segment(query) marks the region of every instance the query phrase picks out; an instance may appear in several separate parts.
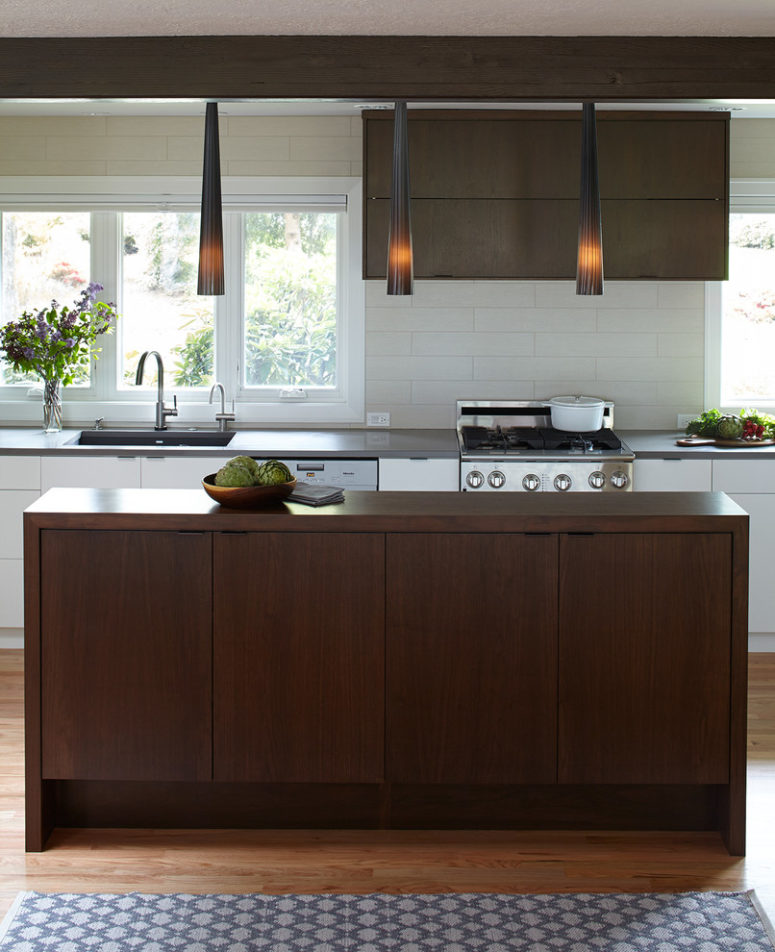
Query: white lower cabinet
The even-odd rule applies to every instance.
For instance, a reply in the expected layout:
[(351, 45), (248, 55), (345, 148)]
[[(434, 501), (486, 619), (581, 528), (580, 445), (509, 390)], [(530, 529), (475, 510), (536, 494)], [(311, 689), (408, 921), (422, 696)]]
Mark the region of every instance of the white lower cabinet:
[(0, 457), (0, 629), (19, 629), (23, 627), (23, 510), (40, 497), (41, 473), (41, 458), (36, 456), (10, 455)]
[(459, 491), (459, 460), (443, 458), (379, 458), (379, 491)]
[(102, 457), (84, 456), (78, 457), (58, 456), (43, 457), (41, 467), (41, 487), (43, 492), (55, 487), (104, 488), (141, 488), (141, 459), (135, 456)]
[(775, 586), (773, 582), (773, 563), (775, 559), (775, 460), (737, 459), (713, 461), (713, 490), (725, 492), (749, 514), (749, 633), (775, 633)]
[(152, 456), (141, 458), (141, 484), (143, 488), (159, 488), (188, 489), (201, 488), (201, 481), (204, 476), (217, 472), (232, 456), (214, 457), (172, 457)]
[(712, 460), (691, 460), (676, 458), (666, 458), (662, 459), (635, 459), (633, 471), (633, 491), (693, 492), (710, 491), (712, 484)]

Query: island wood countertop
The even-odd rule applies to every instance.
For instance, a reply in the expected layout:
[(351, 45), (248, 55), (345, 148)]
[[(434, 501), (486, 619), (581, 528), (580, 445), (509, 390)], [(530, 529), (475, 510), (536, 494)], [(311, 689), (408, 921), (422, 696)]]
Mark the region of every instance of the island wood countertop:
[(57, 488), (48, 491), (25, 510), (25, 524), (41, 526), (117, 529), (128, 528), (211, 531), (401, 531), (480, 532), (713, 531), (722, 517), (726, 531), (747, 531), (748, 515), (724, 493), (592, 493), (531, 495), (522, 493), (490, 494), (431, 492), (371, 492), (347, 491), (344, 503), (314, 508), (296, 503), (280, 502), (250, 511), (229, 509), (213, 502), (202, 490)]

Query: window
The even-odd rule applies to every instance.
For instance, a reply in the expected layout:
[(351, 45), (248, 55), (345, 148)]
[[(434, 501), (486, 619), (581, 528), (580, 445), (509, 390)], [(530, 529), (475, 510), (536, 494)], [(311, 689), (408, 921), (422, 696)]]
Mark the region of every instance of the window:
[[(157, 350), (162, 357), (170, 385), (187, 388), (209, 388), (214, 381), (214, 351), (215, 301), (213, 297), (198, 296), (196, 292), (199, 233), (199, 214), (169, 212), (125, 212), (122, 217), (121, 248), (122, 252), (121, 283), (119, 295), (121, 319), (117, 328), (118, 371), (117, 388), (126, 390), (134, 386), (137, 365), (140, 354), (147, 349)], [(143, 385), (147, 388), (156, 387), (156, 364), (152, 361), (147, 365)]]
[[(2, 217), (2, 293), (0, 300), (0, 318), (3, 325), (18, 318), (24, 311), (37, 312), (54, 300), (64, 304), (77, 300), (82, 289), (90, 282), (90, 217), (88, 213), (36, 212), (5, 213)], [(20, 388), (38, 380), (15, 371), (2, 361), (2, 383)], [(83, 386), (90, 383), (85, 373), (76, 383)]]
[(739, 181), (732, 184), (729, 230), (729, 281), (707, 285), (706, 304), (706, 405), (735, 410), (747, 407), (765, 408), (775, 406), (775, 258), (775, 182)]
[[(64, 391), (64, 411), (77, 421), (103, 415), (109, 423), (143, 421), (150, 414), (137, 405), (155, 403), (155, 362), (148, 363), (142, 387), (134, 385), (138, 358), (144, 350), (158, 350), (164, 361), (167, 400), (176, 392), (180, 413), (176, 423), (211, 421), (213, 410), (206, 405), (210, 387), (217, 380), (223, 383), (229, 399), (235, 398), (238, 423), (317, 422), (361, 422), (363, 417), (363, 285), (360, 275), (360, 181), (352, 179), (223, 180), (226, 294), (216, 298), (196, 295), (199, 225), (197, 180), (176, 180), (176, 193), (157, 197), (139, 191), (145, 181), (96, 180), (111, 195), (78, 191), (95, 180), (57, 181), (59, 192), (45, 209), (46, 188), (37, 187), (34, 193), (0, 196), (3, 243), (2, 266), (2, 321), (11, 320), (23, 306), (37, 307), (72, 288), (73, 296), (92, 279), (104, 284), (103, 298), (116, 302), (121, 317), (115, 334), (99, 339), (103, 350), (75, 400), (71, 387)], [(30, 381), (15, 380), (6, 367), (0, 386), (0, 399), (16, 404), (7, 418), (37, 420), (37, 406), (24, 407)], [(29, 262), (24, 250), (46, 248), (45, 265)]]

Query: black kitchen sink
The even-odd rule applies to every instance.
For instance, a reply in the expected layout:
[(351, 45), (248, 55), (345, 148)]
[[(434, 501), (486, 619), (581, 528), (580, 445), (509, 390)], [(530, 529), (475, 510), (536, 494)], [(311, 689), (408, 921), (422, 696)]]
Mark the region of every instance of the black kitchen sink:
[(129, 429), (125, 430), (101, 429), (82, 431), (77, 441), (77, 445), (88, 446), (180, 446), (223, 447), (228, 445), (236, 433), (211, 430), (152, 430)]

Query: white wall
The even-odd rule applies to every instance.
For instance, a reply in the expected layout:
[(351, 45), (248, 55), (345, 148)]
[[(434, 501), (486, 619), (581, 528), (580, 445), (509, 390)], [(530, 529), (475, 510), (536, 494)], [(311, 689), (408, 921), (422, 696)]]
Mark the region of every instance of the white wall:
[[(455, 399), (473, 397), (543, 397), (563, 392), (585, 392), (615, 400), (618, 428), (676, 428), (676, 414), (702, 410), (704, 363), (704, 284), (700, 282), (607, 282), (603, 298), (578, 298), (572, 282), (417, 282), (412, 298), (388, 298), (382, 282), (367, 283), (366, 383), (367, 410), (389, 410), (392, 426), (453, 426)], [(0, 118), (0, 175), (200, 175), (203, 119), (187, 117), (94, 117), (76, 118)], [(220, 122), (223, 175), (361, 175), (361, 122), (358, 117), (310, 117), (222, 117)], [(736, 120), (732, 122), (731, 160), (733, 177), (775, 178), (775, 120)]]

